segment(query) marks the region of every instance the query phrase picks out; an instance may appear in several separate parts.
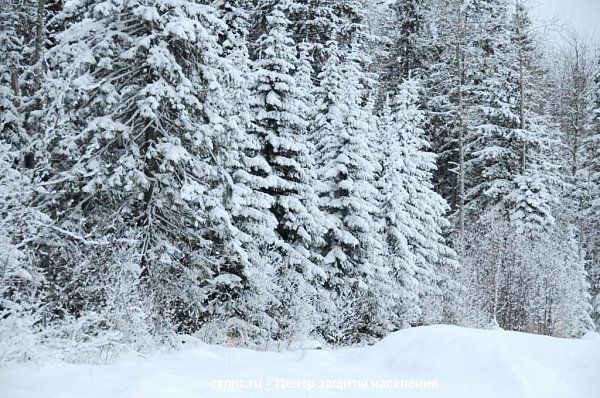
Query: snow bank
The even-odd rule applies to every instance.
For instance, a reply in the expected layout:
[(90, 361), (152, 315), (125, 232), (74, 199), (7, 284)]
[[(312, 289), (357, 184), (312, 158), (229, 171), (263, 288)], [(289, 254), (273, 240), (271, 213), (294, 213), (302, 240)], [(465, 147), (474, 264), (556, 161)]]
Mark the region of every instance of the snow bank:
[(589, 398), (597, 396), (600, 389), (600, 336), (591, 333), (578, 341), (495, 330), (479, 330), (439, 325), (405, 330), (393, 334), (371, 347), (331, 350), (306, 350), (283, 352), (258, 352), (249, 350), (208, 345), (189, 339), (180, 351), (145, 358), (129, 355), (116, 363), (104, 366), (74, 365), (62, 363), (12, 365), (0, 370), (0, 396), (7, 398), (138, 398), (299, 397), (430, 397), (459, 398), (480, 397), (517, 398), (524, 397)]

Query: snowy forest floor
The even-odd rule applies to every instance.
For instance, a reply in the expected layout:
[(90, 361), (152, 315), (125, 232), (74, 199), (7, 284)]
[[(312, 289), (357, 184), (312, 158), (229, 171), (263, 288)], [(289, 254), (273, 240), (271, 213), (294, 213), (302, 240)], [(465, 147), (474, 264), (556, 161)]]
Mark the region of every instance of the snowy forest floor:
[(307, 350), (280, 352), (259, 351), (207, 345), (191, 339), (178, 351), (154, 355), (146, 358), (130, 354), (109, 365), (76, 365), (61, 363), (11, 365), (0, 369), (0, 396), (7, 398), (133, 398), (304, 397), (431, 397), (458, 398), (481, 397), (518, 398), (525, 397), (588, 398), (596, 396), (600, 388), (600, 335), (591, 333), (578, 340), (563, 339), (496, 330), (481, 330), (440, 325), (403, 330), (392, 334), (374, 346), (331, 350)]

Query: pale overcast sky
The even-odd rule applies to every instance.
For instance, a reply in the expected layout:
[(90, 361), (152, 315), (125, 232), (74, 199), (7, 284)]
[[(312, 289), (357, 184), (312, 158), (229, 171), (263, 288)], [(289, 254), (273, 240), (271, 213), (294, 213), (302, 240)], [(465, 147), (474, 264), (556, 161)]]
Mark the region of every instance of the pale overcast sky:
[(530, 0), (533, 7), (539, 9), (539, 14), (544, 18), (558, 17), (563, 23), (567, 23), (583, 33), (590, 34), (594, 34), (597, 38), (600, 34), (600, 0)]

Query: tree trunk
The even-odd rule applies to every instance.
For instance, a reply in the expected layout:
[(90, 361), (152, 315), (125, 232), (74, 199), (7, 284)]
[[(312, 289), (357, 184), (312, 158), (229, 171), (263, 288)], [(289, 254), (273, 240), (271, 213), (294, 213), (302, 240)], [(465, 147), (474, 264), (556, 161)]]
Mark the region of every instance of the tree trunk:
[(465, 228), (464, 214), (465, 194), (465, 167), (464, 144), (464, 138), (465, 128), (463, 102), (463, 68), (461, 43), (461, 39), (463, 18), (462, 11), (460, 7), (460, 3), (457, 3), (457, 12), (456, 55), (456, 70), (458, 89), (458, 119), (459, 123), (458, 140), (459, 162), (458, 185), (458, 219), (459, 234), (463, 236)]
[[(524, 78), (523, 41), (523, 33), (521, 23), (522, 14), (521, 4), (519, 0), (516, 3), (517, 11), (516, 20), (518, 56), (519, 70), (519, 129), (523, 132), (525, 128), (525, 116), (524, 105), (525, 101), (524, 96)], [(522, 175), (525, 175), (527, 158), (527, 144), (525, 140), (523, 142), (521, 153), (521, 169)]]
[(37, 0), (37, 16), (36, 31), (35, 42), (34, 57), (33, 62), (35, 70), (35, 82), (34, 86), (36, 91), (40, 88), (41, 84), (43, 67), (42, 69), (42, 57), (44, 45), (45, 31), (45, 0)]

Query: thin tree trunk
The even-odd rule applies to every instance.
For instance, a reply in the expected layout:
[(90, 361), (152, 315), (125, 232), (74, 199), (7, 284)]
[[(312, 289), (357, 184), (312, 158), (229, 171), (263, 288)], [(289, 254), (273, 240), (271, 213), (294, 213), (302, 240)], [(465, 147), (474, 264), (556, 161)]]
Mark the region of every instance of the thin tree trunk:
[(494, 280), (494, 291), (493, 314), (493, 326), (499, 326), (497, 318), (499, 299), (499, 291), (500, 277), (501, 267), (502, 261), (500, 248), (497, 252), (498, 257), (496, 261), (495, 273)]
[[(522, 23), (522, 8), (521, 2), (517, 0), (516, 4), (517, 10), (516, 21), (518, 54), (519, 70), (519, 129), (523, 132), (525, 128), (525, 115), (524, 106), (525, 101), (524, 96), (524, 83), (523, 46), (523, 35), (521, 23)], [(526, 172), (527, 154), (527, 144), (525, 140), (522, 145), (521, 156), (521, 169), (523, 176)]]
[(45, 0), (37, 0), (37, 18), (36, 31), (35, 42), (34, 57), (33, 62), (35, 70), (35, 83), (34, 85), (36, 90), (40, 88), (41, 84), (42, 76), (42, 57), (44, 45), (45, 27)]
[(464, 181), (465, 177), (464, 133), (465, 129), (463, 103), (463, 68), (461, 42), (462, 26), (462, 11), (460, 7), (460, 3), (457, 3), (457, 19), (456, 50), (456, 73), (458, 81), (458, 118), (459, 122), (458, 141), (459, 160), (458, 187), (458, 216), (459, 232), (461, 236), (464, 234), (465, 226), (464, 215), (465, 193), (465, 185)]
[(17, 65), (13, 65), (11, 72), (11, 87), (13, 91), (14, 97), (13, 104), (16, 108), (20, 106), (20, 78), (19, 69)]

